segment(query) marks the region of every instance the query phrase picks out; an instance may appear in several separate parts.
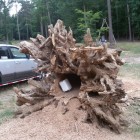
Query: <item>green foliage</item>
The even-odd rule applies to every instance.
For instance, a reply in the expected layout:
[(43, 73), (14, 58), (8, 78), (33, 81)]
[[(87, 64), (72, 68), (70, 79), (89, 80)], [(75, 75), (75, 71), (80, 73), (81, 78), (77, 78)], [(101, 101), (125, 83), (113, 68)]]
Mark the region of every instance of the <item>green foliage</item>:
[(139, 25), (140, 20), (140, 16), (139, 12), (140, 8), (140, 1), (138, 0), (128, 0), (130, 6), (130, 10), (131, 12), (130, 13), (131, 17), (131, 21), (133, 29), (133, 32), (135, 32), (135, 36), (138, 36), (135, 38), (140, 39), (140, 23)]
[[(74, 32), (75, 38), (81, 41), (83, 35), (86, 29), (90, 27), (93, 38), (94, 37), (98, 36), (99, 32), (104, 33), (108, 36), (108, 28), (104, 27), (100, 29), (102, 22), (102, 18), (108, 18), (107, 7), (107, 0), (100, 0), (96, 1), (90, 0), (77, 0), (79, 1), (71, 0), (33, 0), (19, 0), (18, 3), (20, 3), (22, 7), (18, 13), (19, 20), (19, 24), (21, 39), (29, 39), (29, 37), (35, 37), (37, 33), (40, 33), (47, 37), (47, 27), (50, 23), (55, 24), (57, 19), (62, 19), (67, 27), (71, 27)], [(133, 40), (140, 39), (140, 17), (139, 13), (140, 7), (140, 0), (112, 0), (111, 2), (112, 10), (112, 14), (113, 30), (115, 38), (120, 39), (128, 39), (128, 20), (127, 5), (128, 3), (130, 14), (130, 18), (132, 30), (132, 36)], [(10, 9), (14, 3), (14, 0), (0, 0), (0, 40), (7, 40), (18, 39), (17, 22), (17, 15), (13, 15), (12, 18), (9, 13)]]
[(75, 10), (78, 15), (79, 15), (78, 18), (77, 23), (78, 29), (82, 35), (85, 34), (85, 33), (88, 27), (89, 28), (90, 28), (92, 34), (95, 38), (97, 35), (97, 29), (96, 24), (98, 23), (102, 16), (102, 12), (101, 11), (94, 13), (94, 12), (90, 10), (91, 11), (84, 11), (77, 9)]
[(90, 28), (101, 19), (101, 11), (99, 12), (93, 13), (93, 11), (89, 10), (91, 11), (85, 11), (87, 12), (78, 9), (74, 10), (76, 11), (76, 13), (80, 15), (78, 19), (78, 24), (79, 30), (84, 30), (85, 32), (87, 28)]
[(102, 34), (104, 34), (108, 32), (109, 31), (109, 27), (102, 27), (96, 31), (99, 33), (100, 32)]

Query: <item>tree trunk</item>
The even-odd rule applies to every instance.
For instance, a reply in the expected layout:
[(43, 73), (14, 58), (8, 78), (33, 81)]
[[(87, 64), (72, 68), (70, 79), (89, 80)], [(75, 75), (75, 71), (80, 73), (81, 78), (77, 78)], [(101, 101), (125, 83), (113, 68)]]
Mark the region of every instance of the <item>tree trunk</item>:
[(45, 26), (45, 36), (48, 37), (48, 27), (46, 23)]
[(43, 23), (42, 18), (41, 16), (40, 23), (40, 27), (41, 35), (44, 35), (43, 28)]
[(17, 24), (18, 36), (19, 40), (21, 40), (20, 32), (19, 25), (19, 21), (17, 9), (17, 2), (16, 4), (16, 8), (17, 20)]
[(28, 24), (26, 24), (26, 28), (27, 34), (27, 41), (29, 38), (29, 31)]
[(115, 7), (116, 11), (117, 23), (116, 22), (117, 32), (117, 37), (119, 40), (119, 24), (118, 26), (119, 22), (119, 18), (118, 11), (118, 7), (117, 2), (119, 1), (116, 0), (116, 4), (115, 2), (116, 6), (116, 9)]
[(112, 21), (111, 8), (111, 4), (110, 0), (107, 0), (108, 12), (109, 28), (109, 37), (110, 47), (113, 47), (114, 43), (113, 31), (112, 26)]
[(132, 37), (131, 26), (131, 22), (130, 18), (129, 7), (128, 0), (127, 1), (127, 13), (128, 21), (129, 33), (129, 41), (132, 41)]
[(46, 4), (48, 15), (49, 20), (49, 24), (51, 24), (51, 19), (50, 14), (49, 5), (47, 1), (49, 0), (46, 0)]

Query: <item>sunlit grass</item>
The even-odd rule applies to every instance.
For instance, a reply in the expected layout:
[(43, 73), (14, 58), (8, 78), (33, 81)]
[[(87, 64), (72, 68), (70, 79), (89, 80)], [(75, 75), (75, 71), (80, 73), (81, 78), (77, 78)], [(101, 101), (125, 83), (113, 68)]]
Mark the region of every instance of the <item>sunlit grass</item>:
[(120, 42), (122, 43), (118, 43), (118, 46), (125, 51), (129, 51), (135, 53), (136, 54), (140, 54), (140, 42), (135, 43), (131, 42)]
[(126, 57), (133, 56), (140, 56), (140, 42), (134, 42), (136, 43), (130, 42), (119, 42), (118, 45), (118, 47), (122, 49), (123, 53), (122, 51), (122, 57), (128, 56)]
[(128, 77), (138, 79), (140, 78), (140, 64), (139, 63), (137, 64), (131, 64), (127, 63), (122, 66), (121, 67), (119, 72), (119, 76), (126, 77)]
[[(122, 49), (122, 52), (121, 57), (123, 58), (127, 58), (132, 57), (132, 58), (136, 57), (140, 57), (140, 42), (119, 42), (118, 45), (118, 47)], [(122, 66), (121, 67), (119, 72), (119, 76), (132, 78), (139, 79), (140, 77), (140, 64), (138, 63), (132, 62), (134, 63), (127, 63)], [(133, 62), (133, 59), (132, 60)]]

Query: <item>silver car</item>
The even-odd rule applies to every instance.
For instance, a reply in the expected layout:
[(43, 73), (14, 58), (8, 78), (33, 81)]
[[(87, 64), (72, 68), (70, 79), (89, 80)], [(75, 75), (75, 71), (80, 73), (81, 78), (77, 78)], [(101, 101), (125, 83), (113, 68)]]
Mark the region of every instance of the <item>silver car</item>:
[(18, 82), (25, 80), (27, 80), (29, 78), (37, 76), (37, 72), (36, 74), (34, 71), (37, 67), (37, 63), (33, 60), (35, 59), (30, 58), (30, 56), (20, 52), (18, 47), (12, 45), (0, 44), (0, 86), (1, 86)]

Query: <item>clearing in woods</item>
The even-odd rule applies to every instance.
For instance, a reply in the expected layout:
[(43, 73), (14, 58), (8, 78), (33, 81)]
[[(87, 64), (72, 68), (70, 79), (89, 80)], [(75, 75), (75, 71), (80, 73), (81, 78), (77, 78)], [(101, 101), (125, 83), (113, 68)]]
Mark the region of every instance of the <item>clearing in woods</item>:
[[(75, 109), (77, 105), (73, 102), (70, 107), (73, 111), (69, 113), (69, 112), (64, 115), (60, 113), (59, 107), (55, 109), (55, 106), (47, 106), (42, 110), (34, 113), (22, 119), (20, 118), (15, 118), (11, 119), (13, 116), (13, 112), (16, 108), (15, 103), (15, 96), (12, 90), (12, 86), (8, 86), (0, 89), (0, 124), (1, 122), (0, 129), (0, 140), (39, 140), (37, 139), (46, 140), (59, 140), (57, 139), (64, 140), (62, 139), (69, 140), (74, 140), (72, 139), (81, 140), (89, 140), (93, 139), (100, 140), (106, 139), (111, 140), (134, 140), (139, 139), (140, 135), (140, 108), (139, 110), (140, 102), (140, 82), (139, 78), (140, 78), (139, 72), (140, 66), (140, 46), (139, 48), (140, 43), (122, 43), (117, 44), (125, 51), (122, 53), (122, 58), (125, 58), (126, 63), (121, 69), (119, 74), (119, 78), (121, 78), (124, 84), (126, 92), (127, 92), (129, 97), (127, 102), (121, 105), (124, 115), (127, 119), (129, 123), (128, 129), (126, 131), (119, 135), (116, 134), (107, 129), (101, 128), (95, 124), (89, 124), (82, 122), (76, 120), (77, 116), (82, 114), (76, 112)], [(27, 88), (31, 88), (25, 83), (19, 85)], [(75, 115), (75, 119), (71, 116), (74, 114)]]

